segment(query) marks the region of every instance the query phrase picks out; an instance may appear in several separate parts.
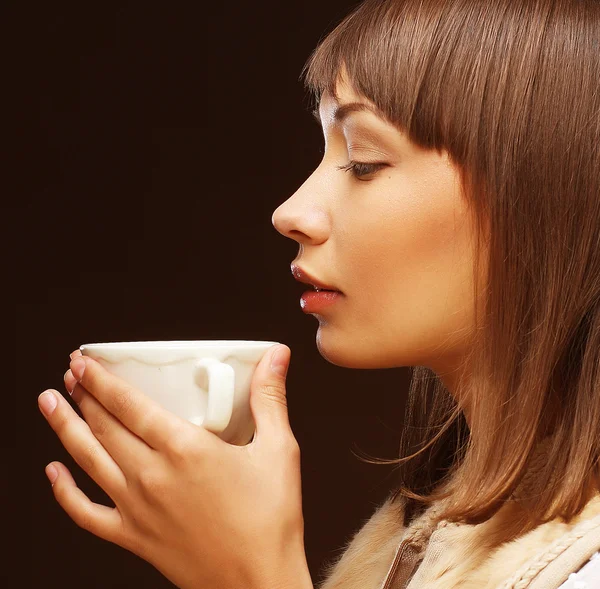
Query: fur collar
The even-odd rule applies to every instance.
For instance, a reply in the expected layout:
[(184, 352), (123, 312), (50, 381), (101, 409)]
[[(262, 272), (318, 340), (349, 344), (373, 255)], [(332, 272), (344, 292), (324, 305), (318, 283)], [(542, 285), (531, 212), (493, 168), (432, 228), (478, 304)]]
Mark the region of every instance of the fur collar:
[[(591, 499), (580, 514), (567, 523), (559, 518), (543, 524), (511, 541), (499, 544), (497, 538), (505, 537), (506, 531), (527, 514), (517, 501), (507, 501), (497, 513), (485, 522), (475, 525), (441, 522), (435, 530), (427, 529), (428, 513), (437, 507), (432, 507), (406, 528), (402, 526), (405, 501), (401, 498), (393, 503), (388, 497), (375, 512), (342, 548), (342, 554), (324, 565), (322, 580), (317, 589), (380, 589), (400, 541), (421, 532), (427, 539), (417, 569), (406, 589), (477, 589), (495, 589), (501, 586), (520, 569), (538, 557), (555, 542), (571, 533), (575, 527), (594, 518), (600, 519), (600, 493)], [(527, 483), (527, 477), (518, 489), (522, 490)], [(405, 589), (401, 586), (392, 584), (392, 589)]]

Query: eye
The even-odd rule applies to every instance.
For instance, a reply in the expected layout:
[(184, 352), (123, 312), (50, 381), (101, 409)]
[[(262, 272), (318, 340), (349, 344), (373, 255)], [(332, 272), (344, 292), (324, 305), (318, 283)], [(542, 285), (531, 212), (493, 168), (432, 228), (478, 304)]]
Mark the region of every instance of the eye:
[(362, 181), (364, 176), (370, 175), (389, 165), (384, 163), (373, 163), (359, 162), (352, 160), (347, 164), (336, 167), (339, 169), (345, 171), (350, 171), (355, 178)]

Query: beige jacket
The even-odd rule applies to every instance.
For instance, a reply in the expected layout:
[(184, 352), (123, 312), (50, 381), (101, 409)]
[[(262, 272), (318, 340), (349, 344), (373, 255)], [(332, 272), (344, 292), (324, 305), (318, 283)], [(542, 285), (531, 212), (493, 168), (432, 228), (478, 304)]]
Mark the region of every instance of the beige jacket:
[[(428, 520), (438, 507), (434, 505), (406, 527), (402, 527), (404, 504), (402, 497), (392, 504), (390, 496), (379, 505), (373, 514), (345, 545), (341, 556), (325, 565), (325, 578), (317, 589), (557, 589), (574, 572), (578, 570), (600, 547), (600, 493), (591, 499), (582, 512), (568, 523), (558, 518), (546, 523), (515, 539), (495, 547), (493, 537), (513, 520), (520, 508), (516, 501), (507, 501), (497, 513), (485, 522), (475, 525), (441, 522), (433, 529)], [(527, 482), (526, 476), (516, 493), (523, 489)]]

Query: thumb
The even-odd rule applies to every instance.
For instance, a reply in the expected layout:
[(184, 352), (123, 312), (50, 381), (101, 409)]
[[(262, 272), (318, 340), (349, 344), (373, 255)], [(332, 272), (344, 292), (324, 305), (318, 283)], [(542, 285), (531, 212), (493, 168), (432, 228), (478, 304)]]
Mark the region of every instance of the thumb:
[(270, 347), (260, 361), (253, 375), (251, 384), (250, 405), (256, 428), (254, 439), (271, 437), (280, 439), (283, 431), (292, 429), (289, 422), (286, 389), (286, 377), (291, 357), (291, 349), (283, 344)]

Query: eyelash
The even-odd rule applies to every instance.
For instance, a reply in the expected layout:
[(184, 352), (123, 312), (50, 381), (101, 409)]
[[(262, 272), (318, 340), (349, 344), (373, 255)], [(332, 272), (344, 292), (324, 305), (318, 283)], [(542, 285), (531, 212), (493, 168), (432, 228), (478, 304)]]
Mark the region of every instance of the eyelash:
[(356, 180), (367, 181), (362, 179), (362, 176), (368, 175), (376, 172), (385, 167), (388, 164), (380, 163), (370, 163), (358, 162), (351, 160), (348, 164), (337, 166), (338, 169), (346, 172), (350, 171)]

